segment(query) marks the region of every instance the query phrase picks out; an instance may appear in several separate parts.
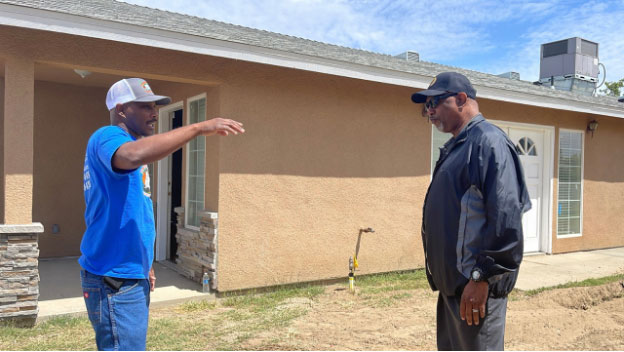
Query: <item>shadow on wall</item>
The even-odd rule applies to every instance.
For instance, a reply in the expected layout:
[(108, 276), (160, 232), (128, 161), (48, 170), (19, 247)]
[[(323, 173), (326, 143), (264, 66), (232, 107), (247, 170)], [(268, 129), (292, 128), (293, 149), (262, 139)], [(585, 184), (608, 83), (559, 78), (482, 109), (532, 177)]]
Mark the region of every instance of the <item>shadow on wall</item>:
[[(227, 117), (240, 120), (246, 129), (245, 135), (235, 138), (228, 138), (222, 141), (220, 167), (222, 173), (297, 175), (315, 177), (408, 177), (430, 175), (431, 127), (420, 115), (420, 109), (409, 99), (412, 89), (337, 77), (320, 77), (311, 73), (298, 72), (291, 78), (255, 86), (249, 82), (244, 86), (226, 87), (222, 95), (222, 110)], [(238, 97), (245, 97), (242, 102)]]

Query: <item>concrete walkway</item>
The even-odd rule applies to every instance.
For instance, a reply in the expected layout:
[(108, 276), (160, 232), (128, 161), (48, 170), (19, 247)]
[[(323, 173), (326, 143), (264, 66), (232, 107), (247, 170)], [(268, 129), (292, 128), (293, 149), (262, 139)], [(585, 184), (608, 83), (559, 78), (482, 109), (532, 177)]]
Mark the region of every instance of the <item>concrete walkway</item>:
[(580, 281), (590, 278), (598, 278), (618, 274), (624, 274), (624, 247), (610, 249), (550, 255), (539, 254), (537, 255), (526, 255), (520, 268), (520, 272), (516, 288), (522, 290), (530, 290), (545, 287), (555, 286), (569, 282)]
[[(595, 278), (624, 273), (624, 247), (610, 249), (554, 255), (525, 255), (516, 288), (523, 290), (528, 290), (559, 285), (567, 282), (580, 281), (590, 278)], [(39, 319), (42, 320), (57, 315), (86, 313), (79, 276), (80, 267), (76, 258), (64, 258), (62, 259), (41, 260), (39, 264), (40, 278)], [(154, 266), (157, 278), (157, 287), (151, 297), (152, 307), (176, 304), (192, 300), (215, 299), (214, 294), (202, 294), (200, 285), (181, 276), (169, 266), (157, 262)]]
[[(39, 264), (40, 286), (39, 309), (38, 320), (44, 320), (53, 316), (68, 314), (86, 314), (86, 310), (80, 280), (80, 266), (77, 262), (77, 258), (62, 258), (58, 259), (41, 260)], [(215, 299), (214, 294), (204, 294), (200, 285), (180, 275), (168, 265), (158, 262), (153, 265), (157, 279), (155, 291), (151, 295), (151, 307), (176, 304), (192, 300)]]

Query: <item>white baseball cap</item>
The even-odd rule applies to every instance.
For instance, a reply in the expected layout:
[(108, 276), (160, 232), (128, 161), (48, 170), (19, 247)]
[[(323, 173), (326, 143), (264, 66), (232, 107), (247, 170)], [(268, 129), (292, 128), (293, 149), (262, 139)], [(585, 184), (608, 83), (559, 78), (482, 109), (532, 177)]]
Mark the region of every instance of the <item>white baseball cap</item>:
[(118, 104), (124, 104), (130, 102), (154, 102), (158, 105), (165, 105), (171, 103), (171, 98), (167, 96), (155, 95), (146, 81), (140, 78), (127, 78), (114, 83), (109, 89), (106, 98), (106, 103), (108, 110), (112, 109)]

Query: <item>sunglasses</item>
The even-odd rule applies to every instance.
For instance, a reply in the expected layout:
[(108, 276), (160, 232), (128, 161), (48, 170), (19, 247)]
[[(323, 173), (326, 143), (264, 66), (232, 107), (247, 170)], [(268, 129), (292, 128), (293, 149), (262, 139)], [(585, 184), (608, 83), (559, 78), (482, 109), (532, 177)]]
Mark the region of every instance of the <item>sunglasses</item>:
[(429, 109), (433, 109), (437, 107), (441, 102), (443, 100), (449, 97), (457, 95), (459, 93), (449, 93), (451, 92), (444, 94), (432, 97), (431, 99), (424, 104), (424, 112), (428, 111)]

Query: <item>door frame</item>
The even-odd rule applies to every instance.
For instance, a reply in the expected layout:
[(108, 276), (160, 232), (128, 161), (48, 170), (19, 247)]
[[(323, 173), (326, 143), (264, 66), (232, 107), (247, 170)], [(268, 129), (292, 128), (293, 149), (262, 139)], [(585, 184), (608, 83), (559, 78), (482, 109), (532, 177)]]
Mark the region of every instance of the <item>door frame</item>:
[[(157, 172), (157, 199), (156, 232), (155, 255), (155, 260), (160, 261), (168, 259), (167, 255), (170, 244), (169, 228), (171, 208), (171, 198), (169, 194), (169, 181), (171, 168), (170, 155), (158, 161)], [(184, 109), (184, 105), (183, 101), (179, 101), (160, 108), (159, 111), (158, 134), (171, 130), (172, 120), (169, 115), (175, 111)]]
[(553, 224), (554, 170), (555, 127), (552, 126), (496, 120), (487, 120), (502, 128), (518, 128), (539, 131), (544, 133), (544, 148), (542, 178), (543, 182), (542, 193), (542, 206), (540, 230), (539, 248), (538, 252), (552, 254)]

